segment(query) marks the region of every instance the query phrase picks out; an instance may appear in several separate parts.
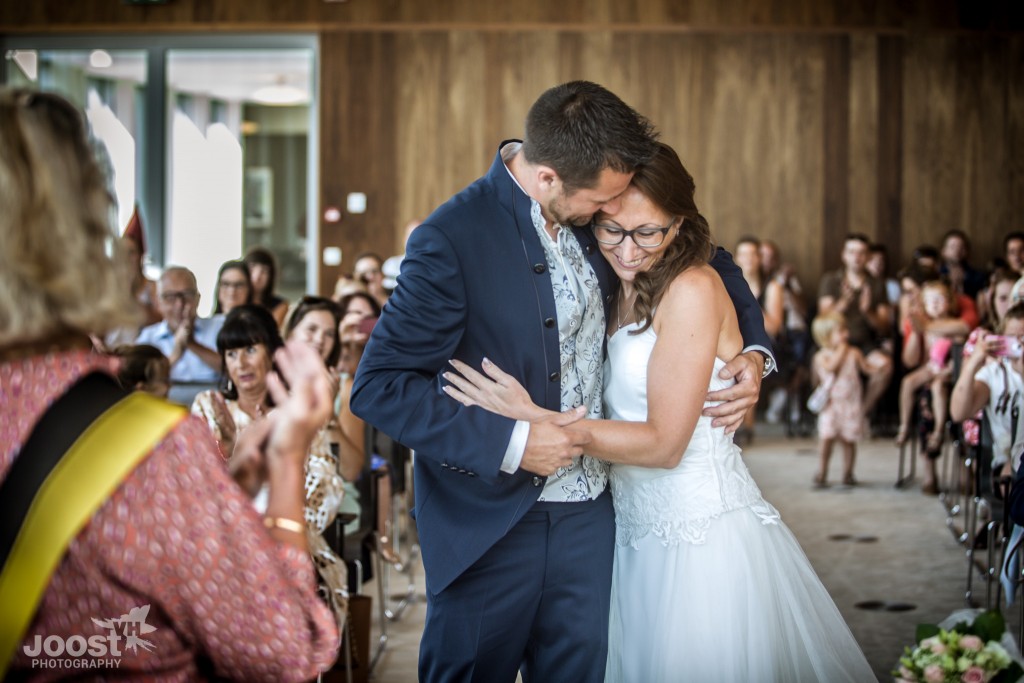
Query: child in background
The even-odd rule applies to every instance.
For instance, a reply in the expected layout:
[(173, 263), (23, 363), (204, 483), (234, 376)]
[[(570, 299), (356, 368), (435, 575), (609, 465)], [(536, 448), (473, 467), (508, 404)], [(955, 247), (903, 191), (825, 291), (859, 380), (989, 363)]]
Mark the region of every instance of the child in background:
[(864, 427), (862, 374), (871, 371), (862, 352), (848, 343), (848, 331), (842, 314), (833, 312), (815, 318), (812, 324), (812, 334), (820, 349), (814, 356), (812, 366), (818, 382), (832, 381), (828, 404), (818, 415), (818, 429), (820, 462), (818, 471), (813, 480), (816, 487), (826, 487), (829, 463), (836, 440), (842, 444), (844, 460), (843, 483), (848, 486), (856, 485), (854, 470), (857, 443), (862, 436)]
[(170, 363), (168, 358), (156, 347), (147, 344), (118, 346), (112, 353), (121, 360), (116, 377), (125, 390), (142, 391), (161, 398), (167, 399), (170, 386)]
[[(909, 439), (909, 425), (916, 395), (919, 389), (931, 385), (930, 411), (934, 418), (933, 428), (928, 438), (925, 451), (935, 454), (941, 446), (948, 410), (949, 381), (951, 373), (950, 350), (954, 342), (962, 343), (970, 331), (968, 325), (953, 313), (953, 292), (946, 284), (938, 280), (925, 282), (921, 290), (920, 303), (912, 305), (909, 315), (910, 329), (904, 342), (903, 359), (905, 367), (917, 369), (907, 373), (901, 382), (899, 403), (900, 423), (895, 445), (901, 446)], [(934, 480), (927, 473), (934, 470), (934, 461), (926, 468), (926, 485)]]

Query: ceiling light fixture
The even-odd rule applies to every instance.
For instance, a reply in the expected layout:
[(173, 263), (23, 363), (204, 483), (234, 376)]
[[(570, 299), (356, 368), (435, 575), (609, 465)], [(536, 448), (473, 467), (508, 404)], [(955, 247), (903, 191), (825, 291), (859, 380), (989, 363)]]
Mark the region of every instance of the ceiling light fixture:
[(89, 56), (89, 62), (91, 67), (100, 69), (109, 68), (113, 62), (111, 55), (107, 51), (100, 49), (91, 52)]
[(259, 88), (251, 94), (251, 99), (257, 103), (274, 106), (283, 106), (307, 103), (309, 98), (305, 90), (286, 83), (284, 77), (279, 77), (274, 84)]

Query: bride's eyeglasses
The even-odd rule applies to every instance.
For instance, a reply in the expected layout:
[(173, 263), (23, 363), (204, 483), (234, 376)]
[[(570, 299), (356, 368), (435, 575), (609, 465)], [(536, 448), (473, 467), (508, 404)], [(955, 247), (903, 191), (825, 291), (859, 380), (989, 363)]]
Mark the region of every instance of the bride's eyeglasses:
[(595, 223), (593, 229), (597, 241), (606, 245), (620, 245), (628, 235), (638, 247), (648, 249), (659, 247), (663, 243), (668, 232), (677, 220), (673, 219), (667, 226), (645, 225), (631, 230), (627, 230), (614, 225)]

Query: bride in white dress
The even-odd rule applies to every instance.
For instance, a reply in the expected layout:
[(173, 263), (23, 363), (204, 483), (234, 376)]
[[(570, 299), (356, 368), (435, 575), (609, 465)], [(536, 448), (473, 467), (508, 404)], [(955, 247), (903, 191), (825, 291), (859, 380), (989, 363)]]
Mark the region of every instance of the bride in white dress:
[[(611, 481), (617, 530), (606, 681), (632, 683), (679, 681), (751, 682), (876, 681), (874, 675), (845, 622), (793, 536), (754, 483), (731, 436), (701, 415), (707, 392), (732, 384), (718, 378), (718, 370), (743, 347), (733, 306), (718, 275), (706, 264), (712, 249), (707, 224), (693, 203), (694, 183), (670, 147), (663, 145), (654, 161), (636, 174), (615, 215), (598, 214), (594, 229), (604, 255), (620, 277), (621, 287), (608, 328), (608, 355), (604, 371), (605, 420), (579, 422), (592, 434), (587, 453), (613, 463)], [(533, 419), (544, 413), (513, 378), (485, 360), (483, 375), (453, 360), (462, 377), (449, 372), (446, 391), (457, 400), (517, 419)]]

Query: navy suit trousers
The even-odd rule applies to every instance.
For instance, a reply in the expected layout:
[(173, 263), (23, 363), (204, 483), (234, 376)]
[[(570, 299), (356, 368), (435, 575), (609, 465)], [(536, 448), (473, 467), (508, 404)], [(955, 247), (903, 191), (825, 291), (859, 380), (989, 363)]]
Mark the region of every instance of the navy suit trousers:
[(566, 503), (537, 503), (507, 534), (449, 586), (437, 594), (429, 594), (425, 627), (420, 649), (419, 678), (426, 683), (459, 682), (513, 683), (520, 669), (525, 683), (560, 681), (600, 683), (604, 677), (607, 649), (609, 608), (614, 544), (614, 516), (610, 493), (606, 491), (594, 501)]

